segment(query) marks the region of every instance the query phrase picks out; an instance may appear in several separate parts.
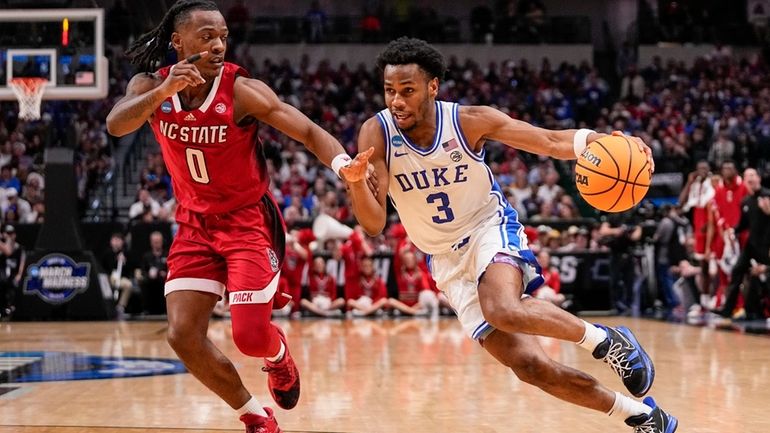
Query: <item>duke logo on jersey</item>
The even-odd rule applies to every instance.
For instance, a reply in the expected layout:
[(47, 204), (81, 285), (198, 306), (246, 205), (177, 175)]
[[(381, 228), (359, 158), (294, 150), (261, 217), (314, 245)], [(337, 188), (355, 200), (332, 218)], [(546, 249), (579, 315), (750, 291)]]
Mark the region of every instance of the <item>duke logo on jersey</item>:
[(394, 175), (403, 192), (408, 192), (415, 188), (422, 190), (430, 188), (438, 188), (455, 183), (467, 182), (468, 178), (464, 173), (468, 168), (468, 164), (462, 164), (454, 167), (451, 173), (447, 175), (448, 168), (432, 168), (430, 173), (425, 169), (407, 174), (401, 173)]

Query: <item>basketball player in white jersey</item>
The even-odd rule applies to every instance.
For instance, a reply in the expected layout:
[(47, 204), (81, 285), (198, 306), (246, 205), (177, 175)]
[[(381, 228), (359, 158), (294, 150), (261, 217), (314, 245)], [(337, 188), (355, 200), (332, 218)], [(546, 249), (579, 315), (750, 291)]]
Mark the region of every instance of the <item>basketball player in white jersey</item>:
[[(612, 367), (631, 394), (640, 397), (648, 393), (654, 378), (653, 364), (629, 329), (594, 326), (551, 304), (524, 295), (543, 283), (539, 265), (528, 245), (515, 209), (511, 207), (484, 161), (484, 143), (490, 139), (524, 151), (562, 159), (575, 159), (588, 143), (604, 135), (587, 130), (551, 131), (534, 127), (487, 106), (464, 106), (435, 100), (445, 67), (442, 55), (422, 40), (403, 38), (391, 42), (376, 60), (383, 73), (386, 108), (364, 123), (359, 134), (359, 155), (340, 172), (347, 178), (355, 216), (370, 236), (382, 232), (386, 222), (386, 198), (389, 194), (411, 240), (426, 253), (433, 278), (452, 304), (465, 331), (501, 363), (511, 368), (519, 378), (564, 401), (604, 412), (632, 427), (636, 433), (674, 433), (678, 420), (664, 412), (649, 396), (643, 403), (623, 394), (610, 391), (591, 376), (549, 359), (536, 339), (537, 334), (576, 343)], [(376, 195), (366, 184), (367, 171), (373, 170), (379, 185)], [(649, 148), (637, 139), (640, 146), (650, 155)]]

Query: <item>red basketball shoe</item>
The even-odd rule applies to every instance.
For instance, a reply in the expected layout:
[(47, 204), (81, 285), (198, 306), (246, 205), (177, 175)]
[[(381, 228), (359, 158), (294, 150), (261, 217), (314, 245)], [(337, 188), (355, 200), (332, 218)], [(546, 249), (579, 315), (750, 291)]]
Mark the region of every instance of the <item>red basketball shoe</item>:
[(264, 409), (268, 415), (267, 417), (248, 413), (241, 416), (240, 419), (245, 425), (246, 429), (246, 433), (282, 433), (282, 431), (279, 427), (273, 413), (272, 409), (265, 407)]
[(274, 363), (265, 359), (265, 366), (261, 369), (268, 373), (268, 388), (274, 400), (279, 407), (288, 410), (294, 408), (298, 401), (300, 394), (300, 383), (299, 372), (294, 361), (290, 354), (286, 338), (282, 330), (276, 326), (285, 348), (285, 352), (283, 358), (279, 361)]

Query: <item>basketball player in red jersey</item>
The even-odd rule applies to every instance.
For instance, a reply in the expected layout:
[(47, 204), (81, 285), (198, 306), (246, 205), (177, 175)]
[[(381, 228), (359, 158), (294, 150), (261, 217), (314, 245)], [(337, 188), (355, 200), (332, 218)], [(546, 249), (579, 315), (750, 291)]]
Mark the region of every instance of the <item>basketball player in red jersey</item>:
[(689, 174), (687, 182), (680, 193), (678, 202), (682, 205), (683, 212), (691, 212), (691, 218), (694, 237), (694, 254), (701, 264), (701, 283), (699, 288), (701, 293), (700, 298), (689, 308), (688, 317), (695, 318), (699, 317), (708, 310), (711, 299), (711, 278), (709, 272), (709, 258), (705, 253), (707, 249), (706, 244), (706, 233), (709, 222), (710, 203), (714, 196), (715, 191), (709, 164), (706, 160), (699, 160), (696, 165), (696, 170)]
[[(750, 193), (737, 170), (734, 162), (728, 160), (721, 164), (720, 171), (722, 178), (721, 184), (716, 187), (714, 195), (708, 206), (708, 215), (706, 235), (706, 257), (715, 257), (719, 262), (723, 259), (725, 244), (724, 232), (726, 228), (735, 227), (740, 219), (742, 199)], [(717, 312), (728, 318), (732, 316), (732, 311), (724, 311), (723, 305), (719, 304), (719, 300), (724, 294), (724, 290), (729, 284), (729, 271), (718, 269), (719, 281), (716, 291), (717, 302), (721, 309)], [(745, 233), (739, 240), (742, 246), (746, 242)]]
[[(176, 217), (179, 229), (168, 256), (169, 273), (165, 287), (169, 325), (168, 342), (191, 373), (239, 413), (248, 433), (280, 433), (271, 409), (263, 407), (245, 388), (234, 366), (207, 338), (208, 321), (214, 306), (227, 287), (231, 308), (233, 341), (245, 355), (264, 358), (270, 392), (280, 408), (291, 409), (297, 404), (300, 388), (298, 371), (288, 349), (286, 339), (280, 328), (270, 322), (272, 303), (286, 300), (276, 295), (284, 247), (284, 223), (268, 190), (265, 159), (257, 135), (257, 121), (262, 121), (302, 143), (324, 163), (337, 171), (350, 160), (339, 143), (295, 108), (280, 101), (274, 92), (260, 81), (249, 78), (247, 72), (238, 66), (224, 61), (227, 44), (228, 28), (216, 4), (207, 0), (179, 0), (169, 10), (158, 27), (138, 39), (126, 52), (144, 73), (134, 76), (127, 86), (126, 96), (116, 103), (107, 118), (107, 128), (112, 135), (123, 136), (149, 122), (161, 147), (178, 202)], [(175, 50), (179, 63), (150, 72), (165, 59), (170, 47)]]

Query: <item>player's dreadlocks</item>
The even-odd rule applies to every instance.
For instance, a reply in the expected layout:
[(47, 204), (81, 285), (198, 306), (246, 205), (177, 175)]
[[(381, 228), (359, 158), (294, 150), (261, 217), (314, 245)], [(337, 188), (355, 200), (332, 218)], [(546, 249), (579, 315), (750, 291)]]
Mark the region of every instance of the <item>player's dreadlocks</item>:
[(416, 64), (427, 73), (430, 79), (437, 78), (441, 81), (443, 79), (446, 68), (443, 57), (439, 52), (423, 40), (405, 37), (401, 37), (388, 44), (384, 51), (380, 53), (376, 61), (378, 67), (381, 71), (388, 65), (397, 65)]
[(137, 65), (140, 71), (150, 72), (165, 59), (171, 37), (177, 26), (185, 20), (191, 12), (196, 10), (211, 11), (219, 11), (218, 6), (211, 0), (178, 0), (171, 7), (164, 16), (160, 24), (155, 28), (139, 37), (126, 51), (126, 55), (130, 57), (132, 63)]

